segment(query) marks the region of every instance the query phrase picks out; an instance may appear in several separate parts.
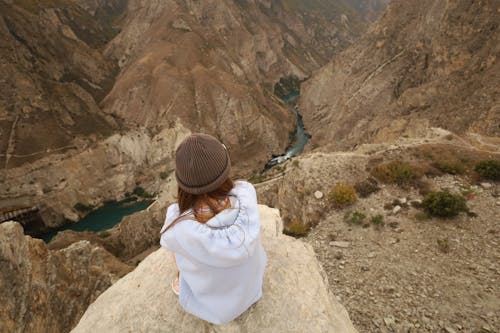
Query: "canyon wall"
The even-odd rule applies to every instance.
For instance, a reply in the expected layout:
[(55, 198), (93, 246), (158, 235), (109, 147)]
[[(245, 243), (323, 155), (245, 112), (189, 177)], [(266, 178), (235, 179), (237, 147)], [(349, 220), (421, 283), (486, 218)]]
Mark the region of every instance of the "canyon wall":
[(300, 104), (305, 122), (318, 144), (331, 144), (338, 148), (347, 148), (363, 142), (388, 142), (400, 136), (415, 137), (421, 135), (429, 127), (441, 127), (459, 134), (474, 132), (497, 137), (500, 132), (500, 118), (498, 78), (500, 74), (499, 56), (500, 52), (499, 34), (500, 10), (498, 2), (492, 1), (473, 2), (464, 0), (443, 2), (436, 0), (416, 1), (396, 0), (390, 2), (387, 11), (366, 35), (332, 60), (303, 85), (303, 93)]

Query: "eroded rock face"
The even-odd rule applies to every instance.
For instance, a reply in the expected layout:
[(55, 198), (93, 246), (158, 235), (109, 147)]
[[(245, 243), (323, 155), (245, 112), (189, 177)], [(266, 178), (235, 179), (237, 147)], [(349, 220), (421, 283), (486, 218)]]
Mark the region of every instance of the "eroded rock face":
[(390, 1), (388, 10), (372, 30), (314, 75), (312, 79), (303, 84), (301, 104), (305, 122), (317, 143), (332, 143), (341, 148), (364, 142), (389, 142), (402, 135), (418, 137), (424, 128), (439, 127), (458, 133), (471, 131), (493, 136), (499, 136), (500, 111), (498, 102), (499, 52), (499, 31), (500, 13), (495, 1), (472, 2), (468, 1), (445, 2), (437, 0), (416, 1), (404, 0)]
[[(333, 208), (329, 203), (328, 195), (335, 184), (340, 183), (353, 184), (366, 178), (368, 174), (365, 169), (370, 158), (368, 154), (335, 152), (331, 153), (314, 152), (294, 158), (294, 162), (284, 165), (286, 169), (282, 176), (256, 185), (256, 189), (261, 203), (274, 207), (279, 207), (287, 230), (291, 224), (302, 224), (305, 230), (319, 223), (327, 212)], [(316, 191), (320, 191), (320, 198), (317, 197)]]
[(310, 246), (300, 241), (281, 234), (281, 222), (278, 211), (260, 205), (262, 228), (263, 245), (268, 255), (268, 263), (265, 274), (262, 299), (236, 320), (226, 325), (211, 325), (183, 311), (170, 288), (170, 278), (175, 274), (169, 253), (161, 249), (147, 257), (134, 271), (120, 280), (99, 297), (88, 309), (73, 332), (123, 332), (127, 331), (142, 332), (250, 332), (356, 332), (350, 321), (348, 314), (327, 289), (327, 282)]
[[(239, 168), (248, 170), (263, 166), (272, 153), (282, 152), (288, 143), (288, 135), (294, 124), (293, 115), (272, 97), (273, 86), (281, 76), (292, 75), (303, 78), (327, 61), (330, 55), (351, 43), (367, 25), (350, 5), (327, 4), (323, 1), (274, 2), (264, 1), (157, 1), (131, 0), (129, 4), (129, 14), (123, 30), (109, 45), (106, 52), (119, 59), (122, 72), (113, 89), (103, 102), (104, 111), (124, 119), (127, 126), (144, 126), (155, 132), (177, 119), (193, 131), (205, 131), (221, 139), (228, 147)], [(342, 17), (349, 17), (349, 24), (342, 23)]]
[(130, 131), (124, 134), (116, 134), (94, 146), (74, 155), (62, 154), (39, 160), (23, 167), (6, 170), (0, 176), (4, 185), (0, 189), (0, 207), (19, 206), (38, 206), (41, 210), (41, 214), (46, 225), (52, 227), (60, 226), (68, 220), (75, 221), (81, 217), (81, 213), (74, 207), (79, 203), (88, 206), (96, 206), (106, 200), (121, 200), (125, 194), (133, 191), (138, 181), (145, 183), (155, 183), (150, 192), (159, 191), (168, 183), (169, 179), (158, 179), (161, 172), (169, 174), (174, 168), (174, 148), (191, 132), (179, 125), (165, 129), (152, 138), (146, 130)]
[(16, 1), (12, 3), (0, 0), (0, 54), (2, 59), (0, 87), (0, 168), (11, 168), (35, 161), (56, 151), (60, 153), (81, 148), (111, 134), (117, 127), (115, 122), (100, 111), (97, 102), (105, 96), (112, 86), (118, 68), (114, 62), (104, 57), (99, 50), (115, 33), (109, 22), (103, 24), (91, 18), (87, 12), (69, 0), (63, 0), (55, 4), (48, 1)]
[(56, 251), (49, 251), (43, 241), (24, 236), (22, 226), (15, 222), (0, 223), (0, 332), (68, 332), (76, 323), (90, 303), (119, 278), (131, 270), (130, 266), (124, 264), (103, 249), (84, 241), (73, 244), (67, 248)]

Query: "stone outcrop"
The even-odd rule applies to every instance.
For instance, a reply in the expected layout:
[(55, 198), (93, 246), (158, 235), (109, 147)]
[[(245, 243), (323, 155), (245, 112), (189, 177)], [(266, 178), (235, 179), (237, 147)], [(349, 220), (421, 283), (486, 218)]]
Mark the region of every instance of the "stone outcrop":
[(366, 35), (336, 57), (303, 85), (300, 104), (308, 130), (314, 134), (313, 142), (320, 144), (334, 143), (337, 148), (343, 149), (365, 142), (389, 142), (401, 136), (418, 137), (422, 131), (430, 127), (441, 127), (459, 134), (474, 132), (491, 136), (498, 136), (500, 119), (498, 80), (500, 73), (499, 57), (500, 15), (497, 2), (491, 0), (478, 2), (427, 0), (423, 1), (395, 0), (390, 2), (385, 14)]
[(42, 240), (33, 239), (28, 236), (24, 236), (22, 226), (15, 222), (0, 223), (0, 332), (9, 332), (18, 333), (31, 332), (35, 333), (40, 332), (67, 332), (73, 327), (84, 312), (88, 305), (113, 283), (132, 269), (118, 260), (105, 250), (86, 241), (75, 243), (68, 247), (57, 251), (50, 251)]
[(216, 326), (207, 323), (184, 312), (170, 288), (170, 280), (174, 273), (170, 254), (161, 248), (147, 257), (137, 268), (116, 283), (99, 297), (89, 308), (72, 333), (93, 332), (123, 332), (127, 331), (142, 332), (253, 332), (356, 332), (351, 323), (348, 314), (328, 290), (324, 274), (317, 261), (311, 247), (300, 241), (281, 234), (281, 221), (278, 211), (261, 205), (262, 237), (263, 243), (268, 255), (268, 263), (264, 283), (264, 297), (236, 320), (226, 325)]

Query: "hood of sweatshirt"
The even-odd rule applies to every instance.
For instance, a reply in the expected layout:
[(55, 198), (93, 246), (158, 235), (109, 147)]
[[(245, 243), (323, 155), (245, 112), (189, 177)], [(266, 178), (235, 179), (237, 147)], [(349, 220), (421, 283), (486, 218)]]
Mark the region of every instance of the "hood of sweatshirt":
[[(161, 240), (162, 246), (185, 257), (191, 261), (214, 267), (230, 267), (238, 265), (244, 262), (258, 250), (260, 245), (260, 225), (255, 188), (247, 182), (237, 181), (231, 193), (231, 208), (226, 209), (216, 215), (204, 224), (198, 222), (194, 220), (182, 220), (162, 235)], [(179, 216), (179, 209), (176, 203), (169, 207), (165, 224), (162, 231)]]

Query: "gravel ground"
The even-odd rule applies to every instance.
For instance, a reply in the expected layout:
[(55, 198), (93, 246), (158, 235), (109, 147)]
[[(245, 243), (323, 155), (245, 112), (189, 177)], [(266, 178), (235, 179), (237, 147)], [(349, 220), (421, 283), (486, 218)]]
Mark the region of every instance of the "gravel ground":
[[(498, 193), (500, 185), (491, 184), (488, 189), (478, 186), (472, 186), (473, 194), (467, 204), (478, 217), (470, 217), (465, 214), (450, 220), (424, 219), (419, 209), (403, 206), (395, 215), (392, 210), (384, 209), (384, 205), (398, 199), (404, 202), (422, 198), (416, 191), (406, 191), (394, 186), (385, 186), (379, 192), (357, 202), (353, 207), (339, 211), (331, 210), (305, 239), (313, 246), (328, 276), (332, 290), (347, 309), (356, 327), (362, 332), (500, 332), (500, 302), (499, 263), (500, 256), (498, 236), (500, 231), (500, 200)], [(368, 217), (382, 213), (386, 224), (382, 227), (355, 225), (343, 222), (346, 210), (364, 212)], [(434, 188), (455, 191), (471, 187), (465, 180), (451, 176), (432, 179)]]

